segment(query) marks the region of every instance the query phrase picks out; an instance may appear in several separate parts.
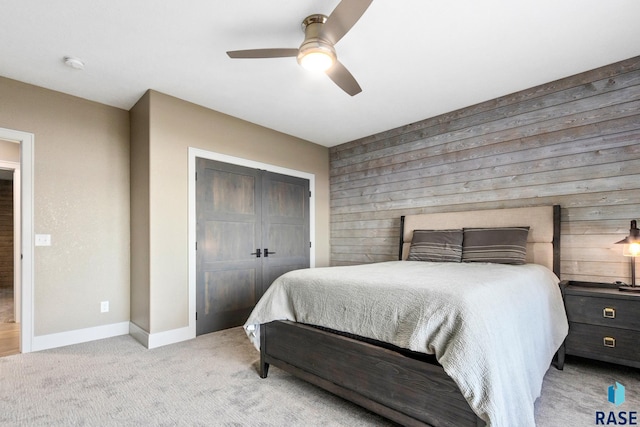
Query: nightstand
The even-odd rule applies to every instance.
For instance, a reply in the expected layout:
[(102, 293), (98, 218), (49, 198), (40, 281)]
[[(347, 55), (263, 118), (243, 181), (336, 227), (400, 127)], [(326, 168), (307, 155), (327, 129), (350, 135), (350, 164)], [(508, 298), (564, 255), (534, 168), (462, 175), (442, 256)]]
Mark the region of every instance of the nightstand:
[(614, 284), (572, 281), (562, 281), (560, 284), (569, 323), (569, 332), (562, 349), (559, 351), (558, 368), (562, 369), (564, 354), (573, 355), (640, 368), (640, 294), (620, 292)]

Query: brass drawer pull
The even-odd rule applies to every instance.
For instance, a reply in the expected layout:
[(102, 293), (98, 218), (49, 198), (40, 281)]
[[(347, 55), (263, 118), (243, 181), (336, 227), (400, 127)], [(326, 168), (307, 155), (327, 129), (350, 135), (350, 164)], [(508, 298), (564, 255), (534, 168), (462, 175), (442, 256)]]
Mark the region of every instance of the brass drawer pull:
[(611, 318), (611, 319), (615, 318), (615, 308), (607, 307), (606, 306), (603, 310), (603, 317), (606, 318)]
[(606, 347), (615, 348), (615, 338), (611, 337), (604, 337), (603, 340), (603, 345)]

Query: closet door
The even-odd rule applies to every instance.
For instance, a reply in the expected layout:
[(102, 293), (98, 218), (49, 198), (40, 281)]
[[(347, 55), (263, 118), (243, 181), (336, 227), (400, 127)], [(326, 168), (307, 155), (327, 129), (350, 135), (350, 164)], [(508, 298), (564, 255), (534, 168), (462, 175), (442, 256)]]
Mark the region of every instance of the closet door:
[(199, 335), (243, 324), (258, 300), (276, 278), (287, 271), (309, 267), (310, 256), (309, 239), (309, 180), (203, 159), (197, 159), (196, 203), (197, 231), (196, 334)]
[(262, 259), (256, 256), (257, 249), (261, 250), (261, 199), (262, 195), (260, 171), (205, 159), (197, 159), (196, 203), (197, 223), (196, 335), (207, 333), (240, 325), (245, 321), (260, 295), (262, 288)]
[(264, 293), (274, 280), (286, 272), (303, 268), (308, 268), (310, 264), (309, 213), (309, 180), (301, 178), (278, 174), (264, 171), (262, 185), (262, 229), (263, 253), (263, 289), (261, 293)]

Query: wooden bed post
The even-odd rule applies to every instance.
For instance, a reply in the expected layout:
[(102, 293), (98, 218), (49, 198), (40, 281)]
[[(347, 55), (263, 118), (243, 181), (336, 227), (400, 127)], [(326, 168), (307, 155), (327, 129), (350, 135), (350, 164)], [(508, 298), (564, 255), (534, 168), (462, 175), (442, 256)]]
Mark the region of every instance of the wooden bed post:
[(560, 248), (561, 218), (561, 209), (560, 205), (553, 205), (553, 223), (554, 227), (553, 244), (553, 271), (559, 279), (560, 277)]
[(399, 249), (399, 253), (398, 260), (402, 260), (403, 253), (404, 237), (404, 223), (405, 217), (404, 215), (400, 217), (400, 230)]
[(269, 364), (265, 360), (267, 348), (266, 339), (267, 332), (266, 329), (267, 329), (265, 324), (259, 326), (260, 328), (260, 357), (259, 374), (261, 378), (266, 378), (268, 374)]

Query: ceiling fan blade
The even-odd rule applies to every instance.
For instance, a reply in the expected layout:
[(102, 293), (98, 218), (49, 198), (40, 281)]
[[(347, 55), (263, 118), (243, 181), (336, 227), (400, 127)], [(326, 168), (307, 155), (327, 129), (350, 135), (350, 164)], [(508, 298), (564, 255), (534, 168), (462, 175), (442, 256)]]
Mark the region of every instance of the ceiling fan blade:
[(333, 65), (330, 69), (326, 71), (326, 73), (332, 81), (347, 93), (352, 96), (353, 96), (363, 91), (353, 76), (346, 68), (343, 64), (338, 61)]
[(373, 0), (342, 0), (332, 12), (323, 26), (320, 36), (335, 44), (351, 29), (364, 13)]
[(246, 50), (228, 51), (227, 54), (230, 58), (245, 58), (249, 59), (254, 58), (268, 58), (291, 57), (296, 57), (298, 53), (298, 48), (268, 48), (266, 49), (254, 49)]

